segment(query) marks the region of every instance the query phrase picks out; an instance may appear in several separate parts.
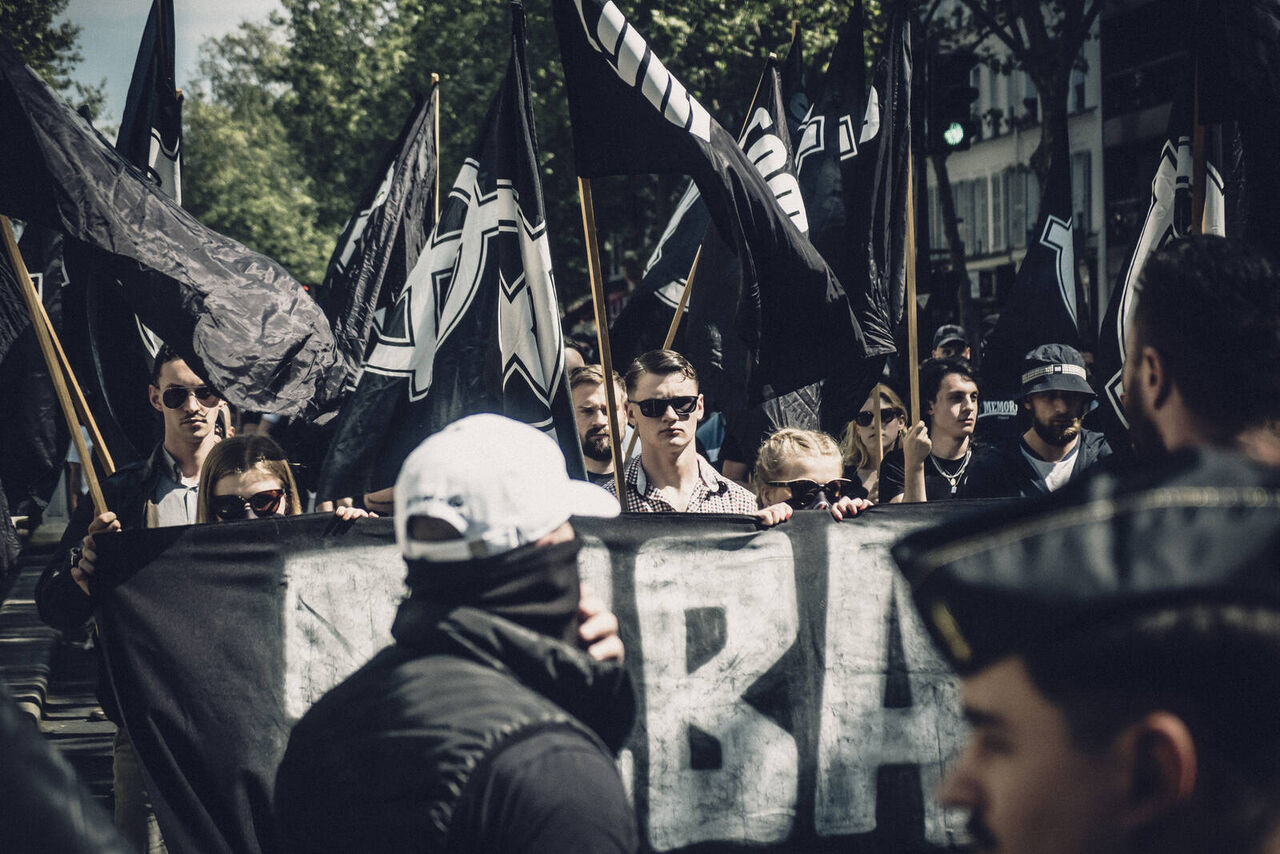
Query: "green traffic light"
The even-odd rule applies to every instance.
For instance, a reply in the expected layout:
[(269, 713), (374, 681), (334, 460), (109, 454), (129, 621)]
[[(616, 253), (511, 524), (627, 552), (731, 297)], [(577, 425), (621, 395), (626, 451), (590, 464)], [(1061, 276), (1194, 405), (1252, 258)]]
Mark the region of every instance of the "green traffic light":
[(959, 122), (951, 122), (942, 135), (946, 144), (953, 147), (961, 144), (965, 138), (965, 127)]

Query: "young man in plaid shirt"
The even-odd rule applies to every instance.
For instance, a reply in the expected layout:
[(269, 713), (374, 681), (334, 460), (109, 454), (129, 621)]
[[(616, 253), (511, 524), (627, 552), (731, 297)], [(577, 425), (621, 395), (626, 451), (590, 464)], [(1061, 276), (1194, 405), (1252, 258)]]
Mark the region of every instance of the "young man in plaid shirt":
[[(628, 419), (638, 432), (642, 450), (626, 467), (624, 472), (625, 500), (621, 501), (624, 512), (684, 512), (758, 515), (756, 497), (743, 487), (723, 477), (696, 451), (695, 432), (703, 413), (704, 405), (694, 367), (680, 354), (671, 350), (652, 350), (638, 357), (632, 364), (625, 377)], [(617, 492), (611, 480), (605, 486), (611, 492)]]

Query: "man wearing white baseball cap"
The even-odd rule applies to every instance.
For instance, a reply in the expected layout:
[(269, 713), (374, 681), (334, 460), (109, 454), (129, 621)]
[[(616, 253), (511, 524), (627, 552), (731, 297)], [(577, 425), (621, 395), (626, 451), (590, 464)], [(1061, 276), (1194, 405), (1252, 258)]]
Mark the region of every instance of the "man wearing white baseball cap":
[(294, 728), (276, 780), (276, 809), (285, 849), (293, 851), (577, 851), (632, 852), (638, 847), (635, 823), (613, 760), (634, 723), (635, 706), (631, 683), (619, 663), (597, 661), (578, 647), (578, 540), (569, 520), (572, 515), (615, 516), (620, 511), (615, 498), (592, 484), (569, 479), (557, 444), (535, 428), (494, 414), (462, 419), (424, 441), (407, 459), (395, 487), (397, 540), (408, 567), (409, 596), (401, 605), (391, 630), (395, 643), (318, 701)]

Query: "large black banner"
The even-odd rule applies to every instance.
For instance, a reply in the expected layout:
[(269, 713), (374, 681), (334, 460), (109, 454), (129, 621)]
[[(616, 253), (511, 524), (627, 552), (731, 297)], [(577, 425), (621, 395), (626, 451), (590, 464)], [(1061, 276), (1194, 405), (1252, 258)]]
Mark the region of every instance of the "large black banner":
[[(839, 524), (821, 512), (803, 512), (779, 527), (762, 531), (744, 517), (654, 514), (574, 522), (586, 543), (580, 560), (583, 578), (617, 613), (640, 700), (638, 723), (618, 762), (649, 851), (942, 851), (961, 831), (956, 817), (944, 814), (933, 796), (943, 768), (963, 737), (953, 677), (934, 650), (912, 609), (909, 590), (889, 559), (888, 547), (906, 532), (971, 509), (976, 501), (877, 508)], [(143, 760), (150, 792), (170, 851), (278, 851), (270, 814), (270, 791), (290, 726), (312, 702), (386, 644), (405, 576), (389, 520), (337, 521), (326, 515), (137, 531), (101, 537), (98, 616), (113, 685), (130, 734)]]

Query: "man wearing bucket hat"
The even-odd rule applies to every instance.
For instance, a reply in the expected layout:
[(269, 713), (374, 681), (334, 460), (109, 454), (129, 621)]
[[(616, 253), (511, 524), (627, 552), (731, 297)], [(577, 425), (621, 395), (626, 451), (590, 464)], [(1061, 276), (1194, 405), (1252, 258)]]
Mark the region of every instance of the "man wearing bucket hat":
[(1031, 417), (1031, 425), (1018, 439), (990, 447), (975, 457), (963, 494), (967, 498), (1025, 497), (1054, 491), (1092, 465), (1112, 454), (1103, 434), (1084, 429), (1081, 424), (1082, 417), (1095, 405), (1095, 394), (1087, 381), (1085, 363), (1081, 354), (1069, 345), (1047, 344), (1032, 349), (1024, 358), (1019, 399), (1023, 408)]
[(275, 802), (285, 850), (301, 852), (376, 851), (631, 852), (638, 846), (635, 824), (614, 760), (632, 725), (636, 708), (630, 681), (619, 663), (595, 661), (577, 643), (579, 541), (569, 520), (572, 515), (613, 516), (620, 512), (616, 499), (590, 483), (569, 480), (557, 444), (534, 427), (487, 413), (462, 419), (425, 440), (406, 460), (394, 488), (396, 538), (408, 568), (409, 597), (401, 604), (391, 630), (395, 643), (319, 700), (295, 726), (277, 777)]
[(1280, 471), (1227, 451), (1185, 451), (1136, 473), (1099, 469), (1056, 493), (999, 512), (917, 532), (894, 546), (892, 554), (912, 587), (915, 605), (937, 648), (961, 677), (961, 704), (972, 731), (938, 791), (944, 806), (967, 810), (975, 850), (1008, 854), (1184, 854), (1216, 852), (1280, 853), (1280, 655)]

